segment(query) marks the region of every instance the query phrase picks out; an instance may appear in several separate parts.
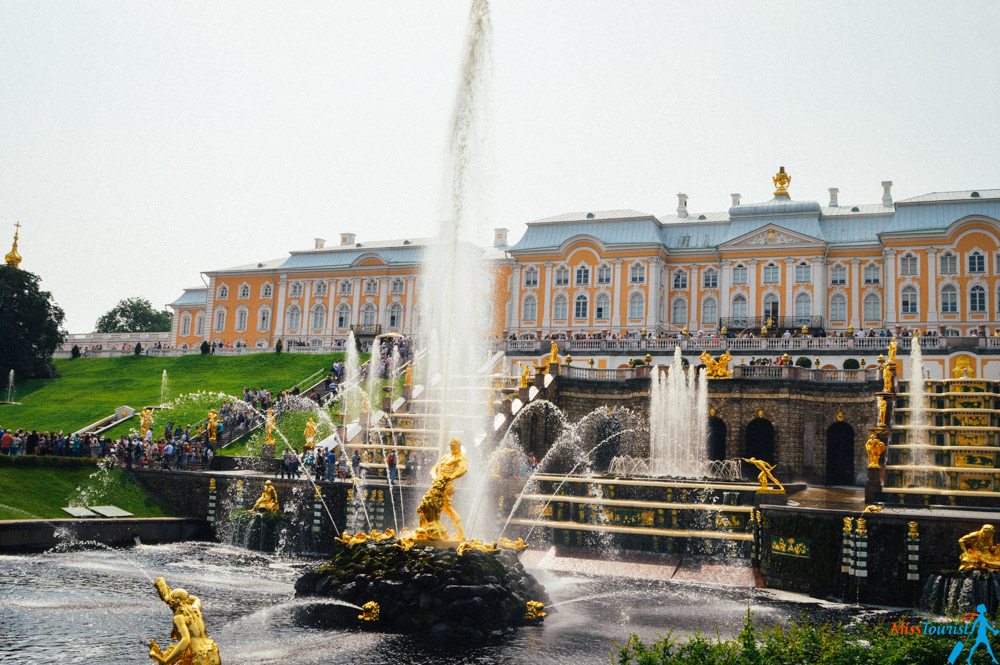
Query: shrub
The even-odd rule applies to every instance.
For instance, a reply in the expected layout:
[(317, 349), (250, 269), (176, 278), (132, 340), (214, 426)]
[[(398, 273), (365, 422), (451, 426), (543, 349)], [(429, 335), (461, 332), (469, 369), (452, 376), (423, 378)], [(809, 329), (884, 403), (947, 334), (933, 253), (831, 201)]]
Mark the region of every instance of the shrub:
[(800, 357), (795, 361), (795, 365), (807, 369), (812, 367), (813, 363), (806, 357)]
[(282, 352), (283, 348), (283, 344), (281, 339), (278, 339), (276, 343), (275, 344), (275, 352), (276, 354), (280, 354)]
[(81, 355), (81, 351), (78, 345), (74, 345), (71, 350), (71, 358), (75, 359), (80, 357)]
[(96, 467), (100, 460), (95, 458), (81, 457), (34, 456), (30, 455), (2, 455), (0, 458), (0, 466), (12, 466), (28, 468), (47, 467), (79, 468), (83, 467)]
[(210, 352), (210, 346), (207, 340), (201, 343), (200, 348), (199, 346), (201, 355), (208, 355)]
[(858, 360), (853, 358), (849, 358), (844, 361), (842, 365), (843, 369), (860, 369), (860, 364)]
[(134, 355), (139, 356), (142, 352), (142, 348), (141, 343), (137, 342), (133, 350)]

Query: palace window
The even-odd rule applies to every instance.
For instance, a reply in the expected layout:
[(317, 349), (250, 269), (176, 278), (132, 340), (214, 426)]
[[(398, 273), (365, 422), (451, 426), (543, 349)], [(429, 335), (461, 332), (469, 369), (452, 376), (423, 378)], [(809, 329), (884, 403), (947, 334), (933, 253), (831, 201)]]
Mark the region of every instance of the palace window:
[(881, 301), (879, 295), (875, 293), (868, 293), (863, 300), (863, 313), (864, 321), (881, 321)]
[(569, 269), (564, 266), (561, 266), (556, 269), (555, 274), (555, 278), (554, 282), (556, 286), (567, 286), (569, 283)]
[(325, 296), (327, 293), (327, 282), (322, 281), (315, 283), (315, 294), (318, 296)]
[(586, 266), (581, 266), (577, 268), (575, 275), (575, 285), (582, 286), (589, 285), (590, 279), (590, 269)]
[(301, 310), (297, 305), (293, 305), (287, 310), (286, 321), (286, 330), (298, 330), (301, 325)]
[(811, 266), (804, 262), (797, 264), (795, 270), (795, 278), (797, 283), (808, 283), (811, 279)]
[(678, 298), (673, 301), (671, 309), (671, 324), (678, 326), (686, 326), (687, 322), (687, 301), (683, 298)]
[(610, 284), (612, 280), (612, 271), (610, 267), (606, 265), (601, 265), (598, 269), (597, 284)]
[(530, 267), (525, 271), (524, 278), (524, 283), (525, 287), (537, 287), (538, 283), (539, 276), (539, 272), (535, 267)]
[(250, 288), (248, 284), (243, 284), (239, 287), (238, 296), (240, 299), (244, 299), (249, 298), (250, 292)]
[(397, 278), (392, 281), (391, 288), (391, 292), (395, 294), (403, 293), (404, 289), (404, 283), (402, 279)]
[(271, 313), (270, 308), (264, 307), (259, 310), (258, 317), (258, 331), (268, 331), (270, 328), (270, 323)]
[(342, 280), (340, 283), (340, 295), (351, 295), (353, 288), (353, 283), (349, 280)]
[(869, 263), (864, 267), (863, 276), (864, 284), (869, 285), (880, 284), (880, 266), (873, 263)]
[(579, 295), (575, 298), (574, 309), (574, 319), (586, 319), (588, 316), (588, 312), (589, 302), (587, 297), (583, 295)]
[(564, 295), (557, 295), (554, 300), (553, 313), (554, 319), (561, 321), (568, 319), (568, 298)]
[(223, 300), (228, 299), (229, 294), (229, 290), (227, 285), (223, 284), (218, 287), (217, 293), (218, 299)]
[(708, 269), (703, 276), (703, 288), (718, 288), (718, 274), (716, 270), (712, 269)]
[(779, 317), (780, 305), (780, 301), (777, 295), (773, 293), (767, 293), (763, 299), (763, 315), (766, 321), (767, 318), (776, 319)]
[(601, 294), (597, 296), (595, 303), (595, 318), (598, 320), (606, 320), (609, 318), (610, 306), (610, 300), (608, 295), (604, 294)]
[(974, 313), (982, 313), (986, 311), (986, 295), (985, 290), (982, 286), (976, 285), (971, 288), (970, 293), (970, 311)]
[(902, 257), (901, 262), (901, 274), (905, 276), (912, 276), (918, 274), (918, 261), (917, 257), (911, 254), (909, 254)]
[(645, 268), (641, 264), (637, 263), (631, 266), (630, 271), (630, 283), (635, 284), (640, 284), (645, 282)]
[(346, 304), (342, 304), (337, 309), (337, 328), (343, 330), (348, 328), (350, 324), (351, 314), (350, 307)]
[(271, 284), (267, 283), (262, 286), (261, 293), (261, 298), (271, 298), (273, 294), (273, 288)]
[(361, 310), (362, 325), (367, 326), (372, 326), (376, 324), (377, 320), (377, 307), (372, 303), (366, 303)]
[(901, 294), (901, 312), (904, 314), (918, 314), (919, 310), (918, 294), (915, 288), (911, 286), (903, 287)]
[(673, 288), (678, 290), (687, 289), (688, 287), (688, 278), (687, 271), (679, 270), (674, 273), (673, 284)]
[(748, 274), (747, 267), (743, 265), (738, 265), (733, 268), (732, 279), (733, 284), (746, 284), (748, 280)]
[(718, 310), (716, 298), (708, 297), (702, 303), (702, 315), (701, 319), (704, 324), (709, 325), (714, 325), (718, 323)]
[(808, 325), (811, 314), (811, 298), (809, 294), (804, 292), (798, 294), (795, 299), (795, 315), (797, 325)]
[(522, 320), (527, 321), (534, 321), (537, 314), (537, 301), (533, 296), (529, 296), (523, 301), (522, 314)]
[(732, 317), (736, 319), (747, 319), (748, 303), (746, 297), (741, 294), (737, 294), (732, 300), (731, 313)]
[(846, 297), (842, 294), (836, 294), (831, 297), (830, 304), (830, 317), (831, 321), (841, 323), (846, 322), (847, 302)]
[(958, 312), (958, 304), (957, 291), (955, 287), (951, 285), (947, 285), (942, 288), (941, 294), (940, 311), (944, 314), (954, 314)]
[(847, 282), (847, 268), (843, 265), (835, 265), (831, 268), (830, 275), (830, 281), (831, 285), (845, 285)]
[(977, 251), (972, 253), (968, 257), (968, 273), (985, 273), (985, 256)]
[(181, 336), (185, 337), (189, 336), (191, 327), (191, 317), (189, 314), (185, 314), (181, 320)]
[(198, 313), (195, 317), (195, 336), (199, 336), (199, 337), (204, 335), (204, 316), (202, 313)]
[(396, 302), (390, 305), (388, 310), (389, 320), (389, 327), (396, 330), (402, 326), (403, 309), (400, 303)]
[(245, 307), (239, 307), (236, 312), (236, 318), (235, 331), (240, 332), (247, 330), (248, 311)]
[(303, 292), (303, 286), (301, 282), (294, 282), (291, 286), (290, 291), (290, 295), (293, 297), (301, 296)]
[(364, 292), (366, 294), (376, 294), (378, 290), (377, 280), (373, 279), (366, 280)]
[(629, 320), (636, 320), (644, 318), (645, 313), (644, 310), (644, 300), (641, 293), (633, 293), (629, 299)]
[(221, 332), (225, 329), (226, 315), (226, 310), (223, 308), (218, 308), (215, 313), (215, 321), (214, 330), (217, 332)]
[(312, 308), (312, 329), (317, 330), (322, 330), (325, 326), (326, 310), (325, 306), (318, 304)]
[(776, 264), (770, 263), (764, 267), (763, 276), (763, 282), (766, 284), (775, 284), (779, 283), (780, 277), (780, 272), (779, 268)]
[(945, 275), (952, 275), (957, 274), (957, 258), (955, 254), (948, 253), (942, 255), (940, 258), (940, 274)]

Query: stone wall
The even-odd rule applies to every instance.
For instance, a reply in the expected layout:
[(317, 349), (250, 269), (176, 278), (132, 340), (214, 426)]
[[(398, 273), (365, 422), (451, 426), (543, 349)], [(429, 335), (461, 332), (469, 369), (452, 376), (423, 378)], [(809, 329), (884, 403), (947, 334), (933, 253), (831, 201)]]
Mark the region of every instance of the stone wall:
[(62, 543), (77, 541), (95, 541), (111, 546), (130, 546), (135, 544), (137, 538), (144, 544), (155, 544), (206, 539), (211, 537), (207, 522), (202, 519), (174, 518), (92, 518), (88, 519), (0, 521), (0, 554), (42, 552)]

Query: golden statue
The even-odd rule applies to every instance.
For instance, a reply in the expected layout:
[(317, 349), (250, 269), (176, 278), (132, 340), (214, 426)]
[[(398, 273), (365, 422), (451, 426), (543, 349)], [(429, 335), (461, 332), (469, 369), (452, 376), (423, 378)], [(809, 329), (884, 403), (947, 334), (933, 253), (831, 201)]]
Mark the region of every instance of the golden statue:
[(310, 417), (307, 422), (303, 433), (305, 439), (305, 443), (303, 447), (303, 451), (310, 450), (314, 447), (314, 442), (317, 430), (317, 423)]
[(983, 569), (988, 570), (1000, 570), (1000, 548), (994, 543), (995, 529), (992, 525), (986, 524), (980, 530), (972, 532), (961, 537), (958, 542), (961, 549), (959, 571)]
[(357, 615), (357, 618), (363, 621), (370, 622), (378, 622), (380, 615), (380, 605), (375, 601), (369, 601), (362, 606), (362, 614)]
[(149, 657), (155, 662), (164, 665), (221, 665), (219, 649), (216, 643), (208, 637), (201, 609), (201, 600), (180, 588), (171, 590), (161, 576), (155, 580), (154, 585), (160, 597), (174, 611), (173, 626), (171, 637), (179, 640), (165, 650), (161, 649), (154, 639), (150, 641)]
[(789, 197), (788, 187), (792, 180), (791, 176), (786, 173), (784, 166), (779, 166), (779, 172), (771, 179), (776, 189), (773, 196), (778, 197)]
[(975, 378), (975, 370), (967, 356), (960, 356), (956, 359), (956, 363), (952, 372), (953, 378), (960, 379)]
[(14, 268), (18, 268), (22, 260), (22, 258), (18, 251), (19, 230), (21, 225), (18, 221), (15, 225), (16, 228), (11, 250), (5, 256), (5, 264)]
[(412, 386), (413, 382), (413, 365), (411, 361), (406, 367), (404, 373), (404, 385), (408, 386)]
[(868, 468), (872, 469), (876, 469), (880, 468), (880, 460), (881, 456), (885, 451), (886, 447), (885, 443), (872, 432), (865, 444), (868, 457)]
[(887, 408), (887, 401), (880, 396), (877, 397), (878, 417), (878, 426), (882, 427), (886, 426)]
[(883, 376), (883, 392), (890, 393), (893, 391), (893, 378), (895, 370), (895, 366), (894, 362), (886, 362), (882, 368)]
[(255, 503), (252, 510), (265, 512), (278, 513), (280, 510), (277, 493), (271, 481), (266, 480), (262, 494)]
[(520, 379), (520, 388), (528, 388), (529, 383), (530, 379), (530, 368), (527, 364), (522, 367), (522, 371)]
[(273, 433), (276, 427), (276, 420), (272, 409), (267, 409), (264, 426), (265, 430), (265, 445), (275, 445), (275, 441)]
[(532, 601), (530, 600), (526, 602), (526, 608), (524, 616), (524, 619), (528, 621), (538, 621), (543, 619), (548, 615), (544, 610), (544, 604), (538, 601)]
[(728, 350), (721, 355), (718, 360), (713, 359), (707, 350), (702, 352), (699, 358), (706, 368), (706, 377), (710, 379), (724, 379), (731, 378), (731, 371), (728, 367), (732, 360), (732, 357)]
[(468, 471), (467, 460), (461, 449), (461, 441), (453, 437), (450, 442), (450, 453), (441, 457), (431, 472), (432, 484), (422, 499), (417, 510), (421, 521), (415, 535), (417, 540), (449, 540), (448, 532), (441, 522), (442, 511), (449, 517), (456, 527), (458, 540), (466, 540), (460, 518), (450, 502), (454, 491), (454, 482)]
[(508, 549), (517, 552), (527, 549), (528, 544), (520, 537), (515, 540), (511, 540), (501, 536), (497, 542), (497, 546), (502, 549)]
[(547, 365), (553, 364), (558, 365), (559, 363), (558, 347), (556, 341), (551, 341), (550, 346), (550, 353), (547, 360)]
[(896, 338), (892, 338), (888, 346), (888, 355), (887, 362), (895, 367), (897, 352), (897, 342)]
[(213, 409), (208, 412), (206, 420), (206, 428), (210, 442), (216, 442), (217, 434), (218, 415), (216, 411)]
[(864, 508), (863, 513), (879, 513), (884, 512), (884, 507), (874, 504), (869, 504)]
[(471, 551), (477, 551), (487, 553), (491, 553), (495, 552), (499, 549), (495, 543), (483, 543), (480, 539), (475, 539), (470, 541), (464, 541), (457, 546), (456, 550), (457, 554), (461, 556)]
[[(771, 472), (777, 466), (752, 457), (753, 458), (743, 458), (744, 461), (756, 467), (761, 473), (757, 476), (761, 486), (758, 492), (773, 493), (785, 493), (784, 487), (775, 477)], [(769, 481), (774, 483), (778, 488), (774, 491), (768, 487)]]
[(145, 439), (147, 432), (152, 428), (153, 412), (148, 407), (143, 409), (140, 415), (140, 438)]

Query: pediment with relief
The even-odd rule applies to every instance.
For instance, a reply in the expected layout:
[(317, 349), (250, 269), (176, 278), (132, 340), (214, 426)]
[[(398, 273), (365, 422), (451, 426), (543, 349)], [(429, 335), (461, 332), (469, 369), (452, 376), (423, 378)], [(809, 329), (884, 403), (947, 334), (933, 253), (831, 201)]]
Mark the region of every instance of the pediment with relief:
[(758, 248), (771, 246), (778, 247), (782, 246), (793, 247), (821, 247), (827, 244), (823, 241), (814, 237), (792, 231), (776, 225), (768, 225), (722, 244), (719, 248)]

